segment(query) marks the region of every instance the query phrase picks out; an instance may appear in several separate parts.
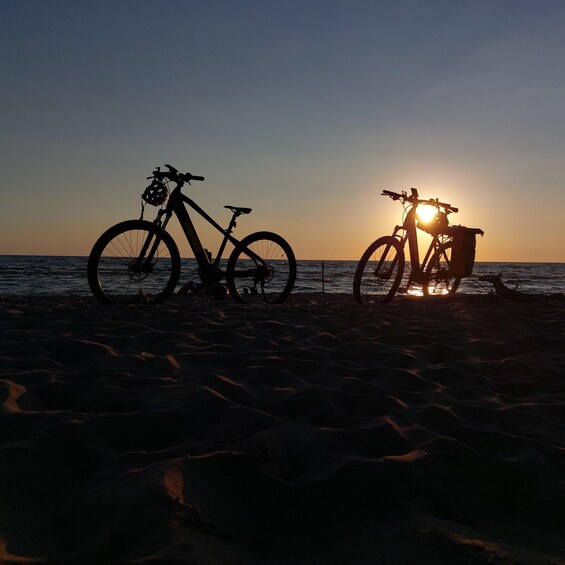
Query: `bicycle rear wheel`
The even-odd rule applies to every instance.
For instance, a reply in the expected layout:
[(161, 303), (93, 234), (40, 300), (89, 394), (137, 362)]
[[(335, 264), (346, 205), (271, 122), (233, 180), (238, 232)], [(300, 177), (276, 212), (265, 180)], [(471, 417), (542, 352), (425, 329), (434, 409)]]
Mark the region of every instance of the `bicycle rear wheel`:
[(172, 237), (153, 223), (141, 220), (131, 220), (117, 224), (106, 231), (95, 244), (89, 257), (87, 270), (89, 283), (92, 293), (99, 302), (105, 304), (118, 303), (123, 304), (156, 303), (163, 302), (173, 293), (180, 275), (180, 254)]
[(381, 303), (390, 301), (398, 289), (403, 275), (405, 260), (403, 247), (397, 239), (391, 236), (384, 236), (372, 243), (364, 253), (357, 267), (354, 278), (353, 289), (355, 301), (362, 304)]
[(434, 254), (431, 259), (426, 270), (426, 276), (423, 285), (423, 293), (427, 296), (435, 296), (451, 294), (455, 293), (462, 278), (453, 276), (451, 268), (452, 248), (452, 242), (448, 241), (440, 246)]
[(291, 246), (280, 236), (270, 232), (256, 232), (245, 237), (234, 249), (229, 258), (226, 273), (226, 281), (231, 295), (236, 302), (251, 302), (282, 303), (290, 294), (294, 285), (296, 277), (296, 261)]

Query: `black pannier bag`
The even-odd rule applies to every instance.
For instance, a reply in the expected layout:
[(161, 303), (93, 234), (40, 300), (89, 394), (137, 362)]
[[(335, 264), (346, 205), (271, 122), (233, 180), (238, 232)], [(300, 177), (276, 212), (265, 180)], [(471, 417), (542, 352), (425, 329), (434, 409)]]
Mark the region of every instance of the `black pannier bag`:
[(452, 275), (458, 278), (466, 277), (472, 274), (475, 258), (476, 238), (476, 234), (483, 235), (483, 231), (477, 228), (469, 228), (462, 226), (451, 226), (450, 231), (453, 238), (451, 264), (451, 270)]

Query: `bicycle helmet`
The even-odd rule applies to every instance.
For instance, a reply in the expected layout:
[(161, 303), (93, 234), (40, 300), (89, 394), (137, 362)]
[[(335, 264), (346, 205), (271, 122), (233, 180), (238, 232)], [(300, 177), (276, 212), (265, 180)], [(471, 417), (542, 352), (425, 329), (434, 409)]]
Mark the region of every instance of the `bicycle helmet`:
[(142, 195), (142, 199), (147, 203), (154, 206), (159, 206), (164, 204), (168, 198), (169, 194), (168, 189), (165, 184), (157, 180), (155, 180), (147, 187)]
[(435, 221), (436, 229), (440, 232), (446, 229), (447, 229), (448, 225), (449, 225), (449, 221), (446, 213), (438, 211), (435, 217)]

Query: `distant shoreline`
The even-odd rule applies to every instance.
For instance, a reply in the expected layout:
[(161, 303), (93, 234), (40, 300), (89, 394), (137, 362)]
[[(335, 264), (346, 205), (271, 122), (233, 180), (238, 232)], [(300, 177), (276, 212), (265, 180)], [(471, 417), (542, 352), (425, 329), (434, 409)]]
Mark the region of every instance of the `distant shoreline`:
[[(508, 265), (513, 264), (517, 264), (524, 265), (531, 264), (535, 265), (540, 264), (554, 264), (556, 265), (565, 264), (565, 261), (492, 261), (476, 260), (475, 264), (483, 264), (496, 263)], [(6, 253), (4, 254), (0, 254), (0, 258), (5, 257), (27, 257), (31, 258), (40, 257), (65, 258), (88, 259), (88, 255), (60, 255), (38, 254), (12, 254)], [(347, 259), (305, 259), (297, 257), (297, 261), (316, 263), (327, 262), (355, 262), (359, 261), (359, 258)], [(192, 257), (186, 257), (182, 256), (181, 259), (186, 260), (195, 259)]]

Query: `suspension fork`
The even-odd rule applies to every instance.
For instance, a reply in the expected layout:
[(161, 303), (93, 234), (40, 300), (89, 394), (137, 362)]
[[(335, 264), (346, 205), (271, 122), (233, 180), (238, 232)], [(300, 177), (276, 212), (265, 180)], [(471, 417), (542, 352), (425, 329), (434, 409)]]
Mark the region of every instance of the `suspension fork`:
[[(375, 274), (380, 271), (386, 258), (387, 257), (391, 247), (391, 245), (387, 245), (384, 252), (379, 260), (379, 262), (375, 270)], [(403, 248), (406, 242), (407, 235), (402, 237), (398, 235), (398, 231), (405, 229), (401, 226), (396, 226), (392, 235), (392, 237), (401, 242)], [(390, 273), (392, 273), (398, 261), (398, 254), (395, 254), (392, 262), (390, 266)]]
[[(145, 264), (150, 264), (156, 253), (159, 245), (162, 239), (160, 233), (164, 232), (167, 224), (170, 218), (170, 214), (163, 210), (160, 210), (156, 218), (152, 224), (158, 228), (155, 238), (150, 232), (147, 237), (137, 258), (134, 263), (135, 268), (140, 269)], [(162, 215), (166, 215), (165, 220), (161, 222)]]

